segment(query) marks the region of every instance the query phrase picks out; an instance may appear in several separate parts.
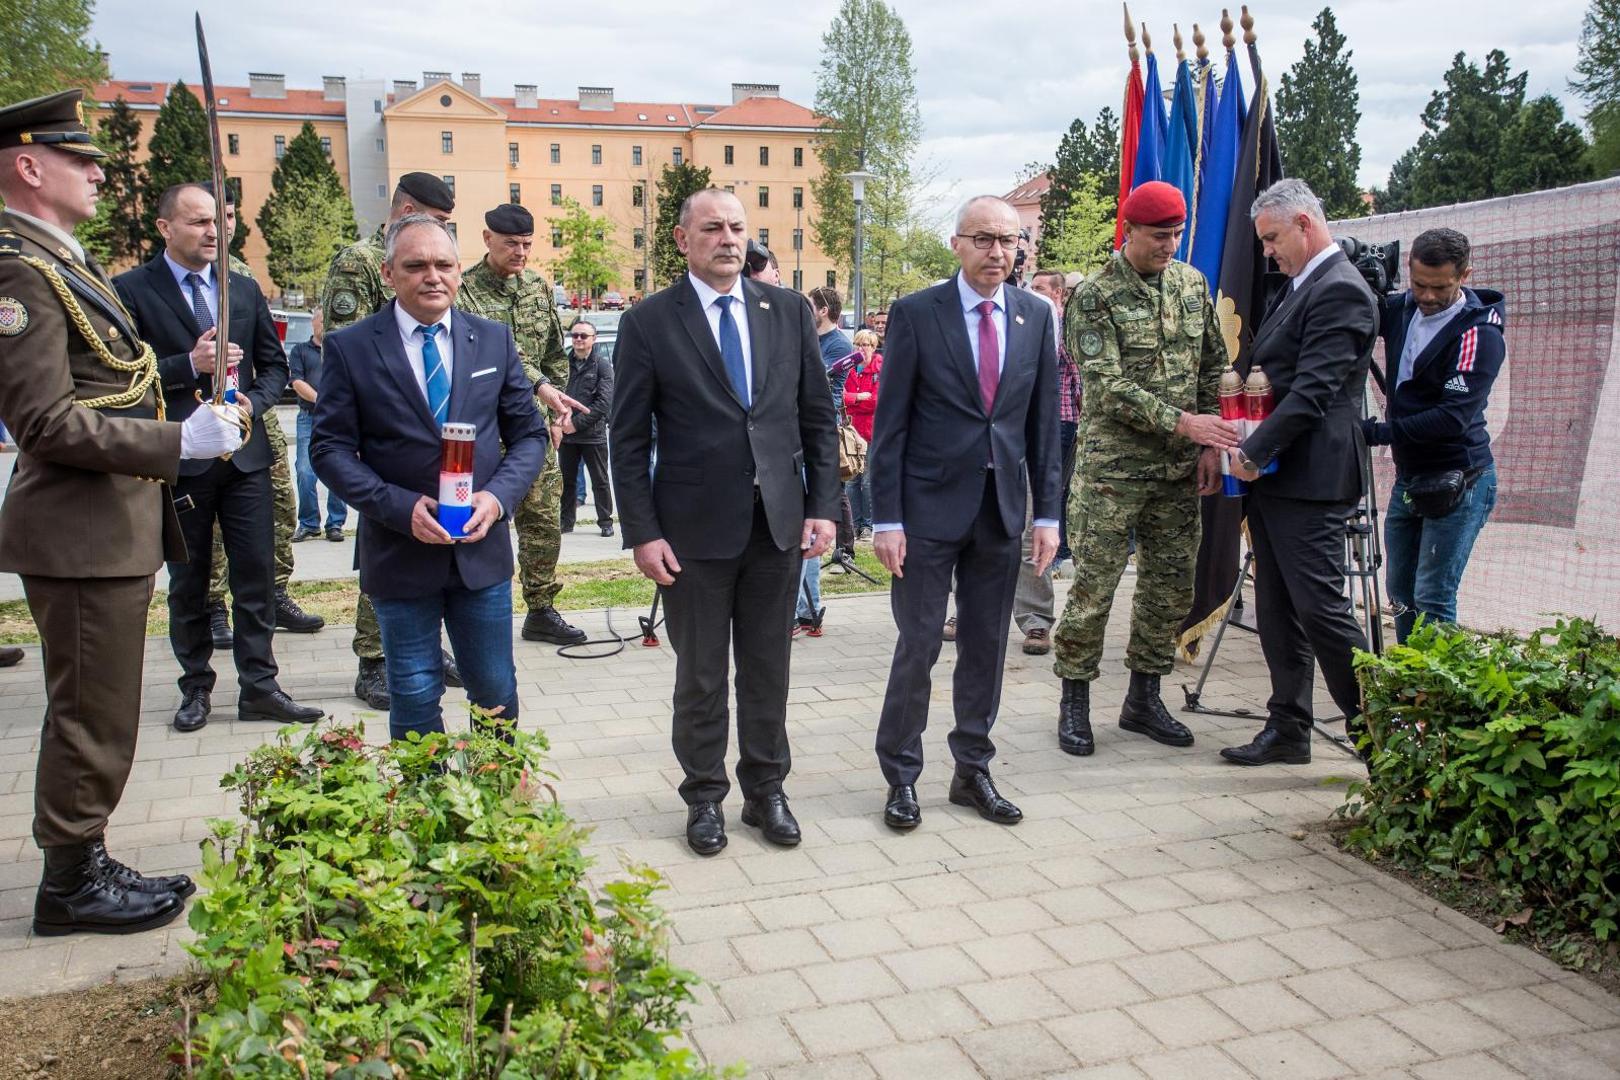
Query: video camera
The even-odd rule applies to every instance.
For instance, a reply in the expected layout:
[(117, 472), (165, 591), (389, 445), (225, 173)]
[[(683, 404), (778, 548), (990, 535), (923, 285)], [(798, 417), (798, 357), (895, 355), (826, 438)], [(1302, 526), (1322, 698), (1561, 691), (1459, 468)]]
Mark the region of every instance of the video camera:
[(1011, 277), (1014, 285), (1021, 285), (1023, 271), (1028, 253), (1025, 245), (1030, 241), (1030, 230), (1025, 226), (1019, 230), (1019, 242), (1016, 249)]
[(1352, 237), (1344, 237), (1337, 240), (1339, 247), (1376, 295), (1381, 297), (1397, 290), (1399, 277), (1401, 244), (1399, 240), (1380, 245), (1370, 244)]

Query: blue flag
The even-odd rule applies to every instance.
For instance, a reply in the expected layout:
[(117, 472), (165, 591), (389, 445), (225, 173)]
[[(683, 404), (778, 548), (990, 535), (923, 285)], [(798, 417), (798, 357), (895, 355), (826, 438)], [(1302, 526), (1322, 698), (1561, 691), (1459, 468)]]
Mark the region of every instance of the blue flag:
[(1203, 180), (1198, 196), (1195, 232), (1191, 242), (1191, 264), (1205, 275), (1212, 298), (1217, 294), (1227, 228), (1227, 222), (1246, 112), (1244, 101), (1240, 66), (1234, 50), (1228, 50), (1226, 74), (1221, 90), (1213, 124), (1206, 122), (1206, 128), (1212, 128), (1205, 159)]
[(1135, 166), (1132, 177), (1132, 189), (1148, 181), (1165, 179), (1163, 172), (1163, 159), (1168, 130), (1156, 56), (1150, 51), (1147, 56), (1146, 81)]
[[(1168, 126), (1167, 141), (1162, 157), (1163, 179), (1180, 190), (1191, 214), (1195, 198), (1195, 157), (1197, 146), (1196, 92), (1194, 88), (1190, 64), (1184, 60), (1178, 66)], [(1190, 220), (1177, 252), (1177, 258), (1186, 261), (1192, 230)]]

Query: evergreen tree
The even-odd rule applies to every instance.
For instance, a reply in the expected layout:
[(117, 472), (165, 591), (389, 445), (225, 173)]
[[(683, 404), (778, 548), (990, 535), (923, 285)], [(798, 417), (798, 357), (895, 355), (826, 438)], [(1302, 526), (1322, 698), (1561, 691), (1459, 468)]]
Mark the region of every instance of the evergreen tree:
[(96, 217), (80, 225), (76, 233), (89, 250), (105, 265), (116, 272), (143, 259), (145, 254), (140, 213), (140, 192), (141, 170), (135, 159), (139, 147), (140, 123), (121, 95), (112, 105), (101, 111), (96, 127), (96, 144), (108, 155), (100, 162), (106, 178), (99, 192)]
[(561, 231), (565, 253), (553, 262), (554, 280), (576, 295), (593, 298), (616, 281), (620, 251), (608, 238), (610, 224), (605, 217), (597, 216), (573, 199), (565, 199), (563, 203), (563, 217), (551, 219), (552, 228)]
[(8, 104), (75, 87), (88, 90), (107, 78), (107, 67), (98, 45), (85, 39), (92, 25), (93, 0), (6, 0), (0, 7), (0, 26), (4, 26), (5, 48), (0, 50), (0, 104)]
[(1578, 126), (1566, 119), (1561, 103), (1552, 94), (1544, 94), (1525, 105), (1513, 123), (1503, 134), (1495, 186), (1499, 194), (1513, 194), (1548, 189), (1591, 179), (1592, 164), (1588, 156), (1588, 144)]
[(1083, 174), (1070, 196), (1070, 202), (1057, 217), (1055, 226), (1044, 219), (1039, 264), (1041, 268), (1090, 273), (1102, 265), (1112, 252), (1116, 215), (1117, 187), (1105, 193), (1098, 174)]
[(814, 106), (824, 128), (816, 148), (822, 172), (810, 182), (814, 205), (810, 226), (817, 246), (843, 267), (853, 267), (855, 214), (852, 190), (844, 175), (861, 167), (879, 178), (867, 184), (866, 199), (871, 206), (906, 196), (917, 189), (910, 179), (911, 161), (921, 134), (921, 120), (917, 103), (910, 34), (898, 14), (882, 0), (844, 0), (825, 35)]
[(1584, 19), (1579, 45), (1579, 55), (1575, 68), (1578, 77), (1569, 84), (1588, 104), (1588, 112), (1584, 115), (1592, 131), (1591, 163), (1598, 175), (1607, 175), (1620, 169), (1620, 0), (1592, 0)]
[(147, 250), (157, 251), (164, 246), (156, 227), (158, 201), (163, 191), (177, 183), (206, 181), (211, 176), (211, 156), (207, 117), (203, 105), (183, 82), (176, 82), (171, 88), (155, 119), (148, 145), (148, 158), (143, 167), (141, 189), (141, 231)]
[[(306, 121), (292, 140), (271, 175), (271, 191), (255, 219), (268, 247), (268, 266), (271, 279), (284, 290), (299, 288), (309, 297), (315, 296), (332, 258), (343, 247), (354, 241), (357, 231), (351, 201), (312, 124)], [(246, 233), (239, 225), (238, 237)]]
[(657, 203), (650, 261), (654, 280), (649, 289), (665, 287), (675, 282), (686, 269), (685, 259), (675, 243), (673, 230), (679, 223), (679, 209), (688, 196), (711, 186), (711, 173), (708, 167), (700, 168), (688, 162), (663, 166), (657, 184)]
[(1108, 217), (1111, 222), (1117, 210), (1117, 192), (1119, 181), (1119, 139), (1118, 122), (1110, 108), (1104, 106), (1089, 129), (1082, 119), (1076, 118), (1060, 141), (1048, 189), (1041, 198), (1042, 234), (1037, 247), (1037, 263), (1045, 267), (1054, 260), (1048, 237), (1066, 233), (1064, 216), (1076, 200), (1076, 195), (1089, 181), (1094, 181), (1096, 191), (1106, 203)]
[(1357, 76), (1350, 63), (1353, 52), (1345, 48), (1346, 38), (1338, 29), (1331, 8), (1323, 8), (1312, 25), (1317, 38), (1306, 41), (1302, 58), (1281, 79), (1276, 99), (1276, 131), (1287, 175), (1304, 179), (1321, 200), (1329, 217), (1353, 217), (1364, 213), (1357, 178), (1362, 153), (1355, 135), (1360, 118)]
[(1505, 171), (1501, 158), (1503, 134), (1514, 124), (1523, 106), (1528, 73), (1509, 75), (1510, 61), (1500, 49), (1489, 51), (1483, 69), (1467, 61), (1465, 54), (1458, 52), (1444, 78), (1444, 89), (1434, 92), (1421, 117), (1425, 130), (1411, 151), (1409, 176), (1398, 186), (1392, 173), (1389, 198), (1399, 196), (1403, 209), (1472, 201), (1509, 193), (1497, 188), (1497, 177)]

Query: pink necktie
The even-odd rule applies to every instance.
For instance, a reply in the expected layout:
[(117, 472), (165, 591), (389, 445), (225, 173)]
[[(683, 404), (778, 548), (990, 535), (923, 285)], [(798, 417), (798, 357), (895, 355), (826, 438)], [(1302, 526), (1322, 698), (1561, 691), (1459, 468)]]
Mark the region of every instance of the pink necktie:
[(980, 317), (978, 328), (978, 381), (986, 414), (992, 413), (999, 380), (999, 341), (992, 315), (995, 306), (993, 301), (986, 300), (976, 306)]

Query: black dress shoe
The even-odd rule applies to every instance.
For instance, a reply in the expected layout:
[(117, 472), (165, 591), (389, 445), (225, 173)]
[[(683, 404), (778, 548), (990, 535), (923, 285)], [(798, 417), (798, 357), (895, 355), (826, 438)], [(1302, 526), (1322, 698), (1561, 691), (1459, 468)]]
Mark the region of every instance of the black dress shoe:
[(196, 889), (194, 882), (186, 875), (147, 877), (112, 857), (106, 850), (104, 838), (99, 838), (88, 843), (89, 855), (96, 869), (115, 885), (128, 891), (152, 893), (172, 892), (184, 899), (192, 895)]
[(211, 693), (205, 689), (194, 689), (184, 692), (182, 703), (173, 718), (172, 725), (175, 730), (184, 733), (198, 731), (206, 725), (211, 711)]
[(538, 641), (561, 645), (581, 644), (587, 640), (587, 633), (565, 622), (553, 607), (549, 606), (528, 611), (520, 634), (524, 640)]
[(891, 828), (901, 831), (909, 831), (921, 824), (920, 808), (913, 784), (900, 784), (889, 787), (882, 820)]
[(1078, 756), (1088, 756), (1093, 754), (1095, 749), (1094, 739), (1089, 716), (1089, 681), (1063, 679), (1059, 715), (1058, 734), (1060, 749), (1066, 753)]
[(364, 702), (372, 709), (385, 712), (390, 709), (391, 702), (385, 664), (381, 659), (360, 659), (353, 695)]
[(313, 633), (322, 629), (325, 624), (324, 618), (304, 611), (288, 594), (284, 589), (277, 589), (275, 596), (275, 628), (295, 633)]
[(1247, 766), (1260, 766), (1270, 764), (1309, 764), (1311, 760), (1311, 748), (1309, 732), (1298, 735), (1285, 733), (1269, 724), (1255, 736), (1251, 742), (1243, 746), (1223, 748), (1219, 753), (1223, 758), (1236, 764)]
[(1119, 726), (1125, 731), (1143, 734), (1165, 745), (1184, 747), (1194, 744), (1194, 736), (1188, 727), (1169, 714), (1160, 696), (1160, 676), (1132, 672), (1130, 686), (1120, 715)]
[(319, 530), (302, 526), (298, 526), (290, 537), (290, 543), (300, 543), (320, 535)]
[(741, 816), (743, 825), (761, 828), (765, 839), (777, 845), (788, 847), (797, 846), (801, 840), (801, 830), (796, 820), (789, 809), (786, 796), (779, 792), (764, 795), (756, 799), (745, 799)]
[(723, 811), (719, 802), (699, 802), (689, 805), (686, 833), (688, 844), (695, 853), (705, 856), (715, 855), (727, 845)]
[(233, 636), (226, 604), (222, 601), (210, 604), (208, 610), (211, 636), (214, 647), (218, 649), (230, 649), (233, 644)]
[(465, 686), (457, 664), (453, 656), (447, 651), (441, 650), (442, 654), (443, 675), (446, 686), (460, 688)]
[(37, 936), (57, 936), (80, 932), (115, 934), (135, 933), (167, 925), (184, 911), (184, 899), (174, 891), (148, 892), (123, 888), (94, 857), (89, 843), (44, 849), (45, 869), (36, 897), (33, 930)]
[(325, 537), (329, 542), (340, 543), (344, 541), (345, 537), (343, 529), (338, 526), (331, 526), (325, 529)]
[(949, 791), (949, 801), (956, 805), (975, 807), (980, 816), (994, 823), (1012, 825), (1022, 820), (1022, 811), (1015, 805), (1000, 795), (987, 771), (973, 770), (965, 773), (959, 769), (953, 777)]
[(615, 535), (614, 530), (614, 526), (610, 523), (605, 523), (600, 526), (600, 535), (603, 537), (611, 537)]
[(12, 646), (2, 646), (0, 650), (0, 668), (15, 666), (21, 662), (25, 655), (23, 648)]
[(313, 723), (325, 717), (324, 710), (317, 707), (300, 705), (279, 688), (266, 694), (249, 696), (245, 692), (239, 699), (238, 721), (260, 721), (282, 723)]

